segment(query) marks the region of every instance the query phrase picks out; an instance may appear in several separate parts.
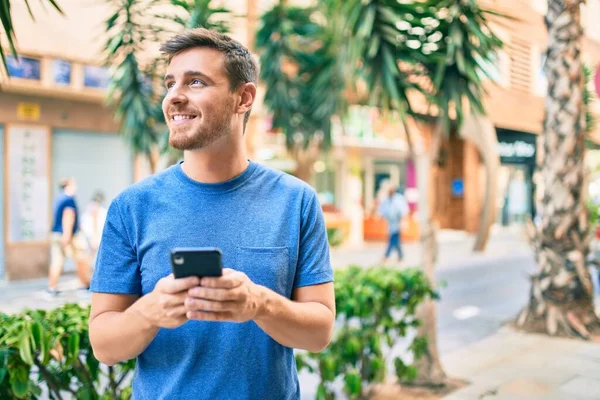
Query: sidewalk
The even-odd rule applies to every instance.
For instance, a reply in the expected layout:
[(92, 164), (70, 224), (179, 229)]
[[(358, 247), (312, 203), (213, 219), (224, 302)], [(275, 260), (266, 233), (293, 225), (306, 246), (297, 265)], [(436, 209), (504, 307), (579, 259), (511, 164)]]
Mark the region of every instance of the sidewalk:
[[(522, 229), (514, 228), (505, 228), (493, 227), (489, 243), (484, 252), (478, 253), (473, 253), (474, 236), (459, 231), (443, 230), (439, 232), (437, 237), (439, 245), (438, 261), (436, 266), (437, 270), (460, 267), (473, 266), (492, 260), (504, 259), (509, 263), (511, 259), (527, 257), (533, 257), (533, 251), (526, 238)], [(331, 261), (334, 268), (344, 267), (353, 264), (364, 266), (378, 264), (381, 260), (387, 244), (383, 242), (371, 243), (366, 242), (363, 246), (357, 247), (345, 246), (331, 249)], [(401, 265), (418, 267), (421, 259), (421, 247), (419, 242), (403, 243), (404, 259)], [(390, 264), (394, 264), (396, 257), (395, 252), (391, 257)]]
[(503, 327), (494, 335), (442, 357), (442, 361), (449, 375), (469, 380), (470, 384), (462, 389), (445, 397), (446, 400), (593, 400), (600, 399), (600, 347), (599, 343), (529, 334), (518, 332), (509, 327)]

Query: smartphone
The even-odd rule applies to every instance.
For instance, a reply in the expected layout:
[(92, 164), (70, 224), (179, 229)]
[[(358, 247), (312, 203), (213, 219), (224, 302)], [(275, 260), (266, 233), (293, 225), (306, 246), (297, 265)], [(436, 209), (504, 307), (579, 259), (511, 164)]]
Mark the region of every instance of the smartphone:
[(222, 276), (222, 253), (220, 249), (216, 248), (174, 248), (171, 252), (171, 257), (172, 271), (176, 279), (192, 276), (205, 277), (217, 277)]

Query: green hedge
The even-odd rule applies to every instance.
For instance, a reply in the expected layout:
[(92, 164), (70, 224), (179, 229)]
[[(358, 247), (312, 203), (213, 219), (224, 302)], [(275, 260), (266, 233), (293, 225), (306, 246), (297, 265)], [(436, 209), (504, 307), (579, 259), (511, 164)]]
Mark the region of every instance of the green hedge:
[[(347, 397), (353, 399), (365, 397), (369, 384), (383, 382), (387, 376), (386, 354), (400, 339), (408, 334), (410, 329), (418, 327), (419, 323), (415, 316), (416, 307), (428, 296), (436, 297), (423, 273), (416, 269), (401, 270), (383, 267), (363, 268), (354, 266), (335, 271), (336, 303), (337, 310), (335, 335), (329, 347), (319, 354), (301, 353), (296, 356), (298, 371), (305, 369), (320, 376), (320, 382), (317, 393), (317, 399), (334, 399), (334, 382), (342, 378), (344, 391)], [(400, 381), (410, 381), (416, 377), (416, 370), (401, 358), (397, 356), (394, 361), (396, 375)], [(427, 343), (424, 337), (415, 337), (408, 349), (415, 360), (422, 355)]]
[[(333, 381), (343, 379), (344, 390), (351, 399), (364, 395), (368, 384), (383, 381), (386, 376), (386, 351), (418, 324), (414, 309), (428, 296), (435, 296), (421, 271), (413, 269), (399, 270), (382, 267), (364, 268), (354, 266), (336, 271), (335, 278), (337, 315), (335, 336), (331, 344), (324, 352), (317, 354), (299, 352), (296, 357), (299, 372), (304, 369), (320, 375), (317, 399), (334, 399)], [(131, 398), (130, 376), (135, 366), (134, 360), (111, 367), (102, 366), (93, 356), (88, 336), (89, 307), (68, 304), (51, 311), (31, 310), (12, 316), (0, 313), (0, 399), (37, 399), (44, 391), (52, 399), (127, 399)], [(415, 370), (402, 359), (396, 358), (394, 362), (397, 376), (403, 380), (414, 378)], [(417, 337), (409, 348), (415, 357), (419, 357), (427, 342)]]
[(114, 367), (101, 366), (93, 355), (88, 336), (88, 325), (89, 307), (84, 307), (74, 304), (68, 304), (48, 312), (43, 310), (27, 310), (20, 314), (12, 316), (0, 313), (0, 399), (36, 399), (41, 395), (43, 388), (50, 399), (130, 399), (131, 393), (128, 378), (135, 365), (135, 361), (126, 362)]

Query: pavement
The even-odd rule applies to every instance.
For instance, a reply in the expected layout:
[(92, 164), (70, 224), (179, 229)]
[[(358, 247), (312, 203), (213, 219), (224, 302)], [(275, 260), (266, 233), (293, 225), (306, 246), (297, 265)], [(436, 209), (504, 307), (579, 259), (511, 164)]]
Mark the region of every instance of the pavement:
[[(600, 344), (519, 333), (506, 326), (527, 302), (529, 287), (528, 275), (536, 270), (533, 254), (521, 230), (495, 228), (485, 253), (472, 254), (473, 238), (461, 232), (443, 231), (439, 234), (439, 255), (436, 273), (441, 299), (438, 305), (438, 345), (444, 367), (449, 376), (466, 379), (470, 382), (468, 386), (445, 397), (452, 400), (532, 399), (600, 399)], [(89, 293), (77, 290), (78, 284), (73, 275), (66, 275), (58, 286), (63, 292), (59, 297), (48, 299), (44, 292), (47, 280), (43, 279), (12, 283), (0, 282), (0, 312), (17, 312), (26, 307), (51, 308), (65, 302), (89, 303)], [(378, 264), (384, 249), (384, 243), (367, 243), (360, 246), (348, 246), (332, 249), (331, 258), (334, 269), (353, 264), (366, 266)], [(405, 258), (401, 264), (391, 263), (399, 268), (419, 265), (420, 248), (418, 243), (404, 243)], [(314, 399), (318, 378), (304, 373), (299, 376), (304, 399)], [(391, 352), (402, 352), (407, 340)]]
[(495, 334), (476, 343), (441, 357), (447, 373), (453, 376), (466, 378), (471, 382), (468, 386), (445, 397), (447, 400), (600, 400), (600, 347), (599, 343), (522, 333), (505, 326)]

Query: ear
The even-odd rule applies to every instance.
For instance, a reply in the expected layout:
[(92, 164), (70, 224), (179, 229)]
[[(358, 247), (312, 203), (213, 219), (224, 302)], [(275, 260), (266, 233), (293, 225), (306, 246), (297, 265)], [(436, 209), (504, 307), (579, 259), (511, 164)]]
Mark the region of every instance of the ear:
[(250, 83), (246, 83), (239, 88), (240, 99), (237, 108), (237, 113), (244, 114), (251, 109), (256, 97), (257, 88), (254, 83), (248, 82)]

